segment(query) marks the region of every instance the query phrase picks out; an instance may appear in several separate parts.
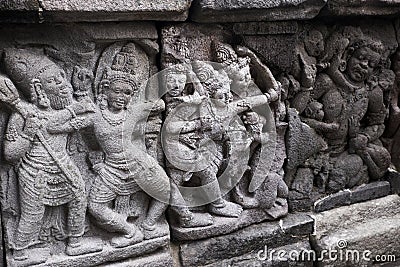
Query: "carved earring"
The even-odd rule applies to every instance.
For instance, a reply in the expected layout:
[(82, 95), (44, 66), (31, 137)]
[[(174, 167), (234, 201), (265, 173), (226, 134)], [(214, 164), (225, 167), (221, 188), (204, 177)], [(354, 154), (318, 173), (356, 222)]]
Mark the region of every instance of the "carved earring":
[(343, 72), (346, 70), (347, 66), (347, 62), (344, 60), (340, 60), (339, 69), (342, 73)]
[(104, 94), (99, 94), (97, 97), (97, 102), (101, 110), (105, 110), (106, 109), (108, 105), (107, 96)]
[(36, 79), (32, 79), (31, 84), (33, 94), (34, 93), (36, 93), (36, 99), (35, 97), (38, 106), (43, 108), (47, 108), (50, 106), (50, 102), (46, 94), (43, 92), (42, 87), (40, 80)]

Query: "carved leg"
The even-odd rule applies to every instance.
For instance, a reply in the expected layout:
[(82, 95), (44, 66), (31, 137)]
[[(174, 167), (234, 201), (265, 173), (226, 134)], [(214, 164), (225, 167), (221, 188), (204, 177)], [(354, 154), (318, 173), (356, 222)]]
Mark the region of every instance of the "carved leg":
[(207, 188), (205, 192), (207, 195), (206, 197), (211, 200), (217, 198), (216, 200), (212, 201), (209, 207), (209, 211), (214, 214), (229, 217), (239, 217), (239, 216), (243, 210), (241, 206), (235, 203), (223, 200), (220, 188), (217, 179), (216, 172), (212, 170), (207, 169), (197, 173), (197, 174), (201, 180), (203, 185), (214, 185)]
[(144, 239), (143, 233), (133, 224), (127, 222), (126, 217), (113, 211), (107, 204), (99, 203), (89, 202), (89, 212), (98, 220), (99, 224), (109, 231), (114, 232), (119, 232), (125, 235), (121, 237), (117, 237), (113, 238), (111, 242), (113, 246), (118, 247), (122, 247), (126, 246), (140, 242)]
[(207, 214), (202, 216), (195, 216), (186, 205), (185, 201), (177, 185), (183, 183), (183, 178), (184, 172), (177, 170), (170, 170), (170, 176), (172, 180), (171, 185), (171, 205), (173, 210), (177, 213), (179, 220), (180, 225), (187, 228), (207, 226), (213, 224), (213, 220), (211, 215)]
[(86, 242), (83, 238), (85, 223), (85, 216), (87, 203), (84, 196), (71, 201), (68, 205), (69, 210), (68, 215), (68, 225), (70, 236), (68, 244), (66, 250), (66, 254), (72, 256), (86, 254), (101, 251), (103, 248), (101, 243)]
[[(24, 264), (28, 264), (30, 265), (42, 263), (46, 261), (50, 255), (49, 253), (44, 253), (40, 256), (36, 255), (30, 255), (27, 251), (29, 247), (38, 242), (37, 237), (40, 230), (45, 210), (45, 205), (42, 203), (40, 191), (30, 192), (29, 188), (34, 188), (34, 184), (30, 182), (24, 182), (21, 178), (20, 185), (20, 190), (21, 216), (15, 235), (15, 242), (14, 261), (24, 261)], [(25, 176), (24, 180), (33, 178), (22, 170), (18, 173), (20, 177)]]

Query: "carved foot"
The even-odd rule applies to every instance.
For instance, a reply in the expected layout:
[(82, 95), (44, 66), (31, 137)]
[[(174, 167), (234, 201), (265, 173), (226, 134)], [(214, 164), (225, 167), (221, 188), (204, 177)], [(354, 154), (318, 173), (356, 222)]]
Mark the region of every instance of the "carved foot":
[(136, 229), (133, 234), (128, 234), (123, 236), (115, 237), (111, 239), (111, 246), (118, 248), (129, 246), (140, 242), (144, 240), (144, 236), (142, 232), (140, 230)]
[(213, 224), (213, 219), (211, 215), (207, 213), (203, 214), (198, 214), (190, 213), (185, 216), (180, 218), (180, 225), (185, 228), (191, 228), (208, 226)]
[(259, 207), (259, 203), (258, 200), (253, 197), (249, 197), (242, 194), (235, 193), (234, 192), (233, 197), (236, 203), (240, 205), (244, 208), (246, 209), (250, 209)]
[(211, 213), (222, 216), (229, 217), (239, 217), (239, 216), (243, 210), (241, 206), (237, 204), (230, 202), (224, 200), (222, 204), (210, 204), (210, 208), (209, 209)]
[(22, 250), (15, 250), (13, 256), (15, 262), (15, 266), (23, 267), (24, 266), (30, 266), (40, 264), (46, 262), (47, 260), (50, 256), (50, 250), (47, 248), (38, 248), (33, 251), (31, 252), (32, 251), (26, 249)]
[(71, 238), (68, 245), (67, 246), (66, 250), (66, 254), (70, 256), (74, 256), (92, 253), (102, 251), (103, 247), (102, 243), (100, 242), (93, 242), (93, 240), (85, 240), (81, 238), (75, 239)]
[(165, 227), (161, 226), (163, 225), (149, 224), (143, 221), (142, 226), (142, 227), (144, 235), (144, 239), (147, 240), (151, 239), (168, 235), (168, 231), (166, 231)]

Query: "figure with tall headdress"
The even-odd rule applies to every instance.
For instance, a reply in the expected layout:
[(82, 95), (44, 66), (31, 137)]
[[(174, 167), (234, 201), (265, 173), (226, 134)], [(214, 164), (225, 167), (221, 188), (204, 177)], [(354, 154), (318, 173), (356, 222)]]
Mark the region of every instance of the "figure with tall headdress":
[[(93, 128), (96, 139), (105, 155), (103, 161), (93, 166), (97, 176), (90, 191), (88, 208), (90, 213), (101, 227), (108, 231), (119, 233), (123, 235), (112, 238), (111, 245), (115, 247), (123, 247), (137, 243), (143, 240), (167, 234), (158, 229), (157, 224), (169, 204), (169, 179), (165, 172), (155, 159), (148, 154), (145, 147), (143, 130), (146, 120), (151, 112), (158, 112), (164, 110), (164, 101), (145, 101), (141, 92), (135, 67), (129, 64), (133, 60), (128, 60), (135, 48), (135, 44), (131, 43), (123, 47), (120, 52), (116, 55), (112, 66), (105, 68), (99, 87), (96, 112), (90, 119), (90, 124)], [(141, 191), (147, 193), (151, 198), (146, 217), (139, 225), (128, 221), (130, 216), (128, 211), (132, 196)], [(137, 203), (139, 207), (143, 203)]]
[[(66, 250), (67, 255), (78, 255), (102, 250), (102, 245), (85, 243), (83, 239), (85, 227), (86, 202), (85, 183), (78, 168), (70, 158), (66, 151), (68, 134), (80, 129), (82, 120), (94, 111), (94, 104), (85, 96), (87, 88), (81, 86), (80, 91), (76, 91), (77, 99), (73, 98), (73, 90), (71, 83), (67, 81), (65, 72), (39, 50), (8, 49), (5, 53), (4, 63), (9, 79), (5, 76), (1, 77), (0, 93), (0, 100), (9, 105), (14, 111), (9, 119), (4, 147), (4, 154), (7, 161), (18, 163), (19, 200), (21, 212), (19, 221), (13, 238), (14, 260), (28, 264), (33, 264), (46, 261), (48, 255), (44, 253), (38, 258), (28, 253), (29, 249), (37, 243), (42, 221), (47, 207), (58, 207), (64, 205), (68, 206), (67, 225), (69, 238)], [(59, 127), (60, 123), (70, 127)]]

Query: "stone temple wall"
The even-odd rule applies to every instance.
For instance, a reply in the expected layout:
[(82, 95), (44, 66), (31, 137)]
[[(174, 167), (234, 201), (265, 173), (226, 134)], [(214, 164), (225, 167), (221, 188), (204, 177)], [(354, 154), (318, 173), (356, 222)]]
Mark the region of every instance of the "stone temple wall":
[(392, 0), (111, 0), (0, 0), (0, 240), (0, 266), (18, 267), (27, 266), (53, 267), (88, 266), (119, 267), (146, 266), (400, 266), (400, 107), (399, 100), (400, 78), (400, 1)]

